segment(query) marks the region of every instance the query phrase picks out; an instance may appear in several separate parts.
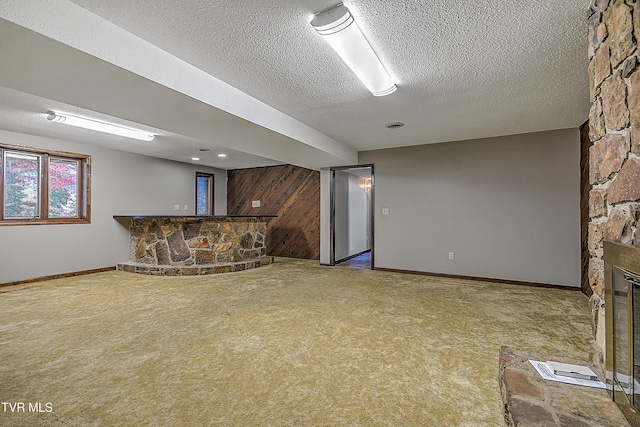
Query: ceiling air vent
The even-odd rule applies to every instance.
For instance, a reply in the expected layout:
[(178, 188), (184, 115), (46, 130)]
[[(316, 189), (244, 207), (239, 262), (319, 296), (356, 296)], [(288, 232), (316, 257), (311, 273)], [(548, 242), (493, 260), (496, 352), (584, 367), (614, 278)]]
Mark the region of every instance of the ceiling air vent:
[(403, 127), (405, 124), (401, 122), (393, 122), (385, 125), (386, 128), (391, 129), (397, 129)]

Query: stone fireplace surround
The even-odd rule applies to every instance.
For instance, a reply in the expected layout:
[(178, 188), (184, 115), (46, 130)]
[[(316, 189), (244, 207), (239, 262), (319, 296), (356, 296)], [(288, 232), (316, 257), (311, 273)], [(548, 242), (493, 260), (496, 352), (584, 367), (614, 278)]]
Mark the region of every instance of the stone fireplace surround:
[(589, 194), (589, 216), (588, 237), (589, 261), (590, 309), (593, 331), (592, 347), (589, 355), (592, 363), (604, 369), (605, 329), (605, 279), (603, 255), (603, 242), (607, 241), (640, 247), (640, 233), (637, 228), (640, 217), (640, 69), (638, 65), (638, 41), (640, 37), (640, 3), (630, 0), (592, 0), (588, 22), (588, 57), (590, 61), (588, 71), (591, 107), (589, 114), (589, 134), (591, 145), (589, 152), (589, 180), (592, 187)]

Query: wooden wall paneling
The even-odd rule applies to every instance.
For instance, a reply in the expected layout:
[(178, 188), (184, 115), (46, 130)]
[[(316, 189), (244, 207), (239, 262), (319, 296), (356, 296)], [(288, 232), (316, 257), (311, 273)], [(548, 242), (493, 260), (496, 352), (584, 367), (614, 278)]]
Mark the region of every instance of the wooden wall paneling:
[[(227, 197), (228, 215), (269, 215), (274, 214), (278, 216), (268, 222), (267, 249), (268, 255), (319, 260), (320, 252), (320, 172), (291, 165), (235, 170), (228, 170)], [(260, 200), (261, 205), (258, 209), (252, 207), (252, 200)]]
[(588, 276), (590, 255), (588, 247), (589, 202), (589, 196), (592, 186), (589, 181), (589, 150), (591, 143), (589, 136), (589, 125), (587, 120), (580, 128), (580, 166), (581, 172), (580, 182), (581, 190), (580, 204), (581, 226), (581, 286), (582, 292), (589, 297), (593, 292), (590, 285)]

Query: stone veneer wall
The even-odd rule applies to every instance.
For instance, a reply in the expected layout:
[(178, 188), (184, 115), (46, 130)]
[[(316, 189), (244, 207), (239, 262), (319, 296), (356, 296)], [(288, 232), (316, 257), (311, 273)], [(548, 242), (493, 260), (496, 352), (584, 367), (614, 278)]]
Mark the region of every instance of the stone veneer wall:
[(145, 274), (174, 275), (195, 275), (238, 271), (273, 263), (273, 257), (266, 256), (266, 221), (258, 218), (229, 218), (160, 217), (156, 218), (132, 218), (130, 225), (130, 262), (117, 265), (120, 270)]
[(589, 115), (589, 136), (591, 141), (589, 165), (589, 178), (592, 188), (589, 194), (589, 215), (588, 246), (590, 254), (589, 269), (589, 282), (593, 293), (590, 299), (590, 308), (593, 330), (593, 340), (590, 356), (592, 363), (602, 366), (604, 358), (605, 338), (603, 240), (631, 245), (640, 246), (640, 232), (638, 228), (640, 213), (640, 69), (638, 65), (638, 41), (640, 37), (640, 4), (633, 0), (592, 0), (588, 25), (589, 48), (588, 55), (590, 60), (589, 69), (590, 97), (592, 104)]

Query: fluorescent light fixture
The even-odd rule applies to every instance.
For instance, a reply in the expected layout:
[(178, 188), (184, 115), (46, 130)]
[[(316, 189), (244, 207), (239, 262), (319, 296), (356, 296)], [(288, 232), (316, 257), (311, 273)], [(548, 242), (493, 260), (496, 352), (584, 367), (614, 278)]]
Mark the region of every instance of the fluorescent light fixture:
[(144, 141), (150, 141), (154, 139), (154, 134), (144, 131), (127, 127), (93, 119), (90, 119), (66, 113), (59, 113), (51, 111), (48, 114), (47, 119), (53, 122), (61, 123), (69, 125), (102, 132)]
[(311, 24), (326, 40), (374, 96), (383, 96), (393, 93), (397, 88), (395, 83), (358, 27), (348, 9), (341, 3), (323, 11), (315, 14)]

